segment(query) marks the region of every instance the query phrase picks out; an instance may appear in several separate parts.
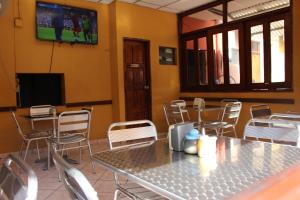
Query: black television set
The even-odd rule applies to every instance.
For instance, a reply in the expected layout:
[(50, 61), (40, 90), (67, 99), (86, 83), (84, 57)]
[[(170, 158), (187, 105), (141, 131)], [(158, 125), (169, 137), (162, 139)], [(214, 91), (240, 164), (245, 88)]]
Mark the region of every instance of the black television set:
[(91, 44), (95, 45), (98, 44), (98, 30), (97, 15), (97, 11), (88, 9), (73, 7), (71, 6), (45, 2), (41, 1), (36, 1), (36, 37), (41, 40), (47, 40), (52, 41), (74, 43)]
[(17, 73), (17, 101), (18, 107), (30, 107), (36, 105), (54, 105), (52, 106), (64, 105), (64, 74), (58, 73)]

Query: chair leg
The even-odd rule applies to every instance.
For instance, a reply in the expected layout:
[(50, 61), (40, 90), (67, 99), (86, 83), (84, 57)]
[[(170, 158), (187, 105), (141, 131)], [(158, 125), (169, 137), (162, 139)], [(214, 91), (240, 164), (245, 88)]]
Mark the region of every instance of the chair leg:
[(49, 141), (46, 141), (48, 148), (48, 153), (47, 151), (48, 155), (47, 160), (47, 165), (48, 171), (50, 169), (51, 155), (50, 150), (51, 152), (50, 148), (50, 144), (51, 145)]
[(237, 135), (236, 130), (234, 125), (233, 128), (232, 126), (235, 136), (236, 139), (237, 137)]
[(90, 157), (90, 159), (92, 167), (92, 172), (95, 174), (96, 173), (95, 168), (94, 162), (93, 161), (91, 148), (90, 143), (87, 139), (87, 141), (88, 146)]
[(80, 150), (79, 155), (79, 164), (81, 164), (82, 158), (82, 153), (81, 142), (79, 142), (79, 147), (80, 145), (79, 152)]
[(38, 158), (40, 161), (41, 157), (40, 159), (40, 153), (38, 144), (38, 140), (36, 140), (36, 145)]
[(25, 141), (23, 139), (19, 153), (19, 157), (22, 157), (22, 153), (23, 147), (25, 143)]
[(25, 154), (23, 160), (26, 160), (27, 155), (31, 141), (32, 140), (28, 140), (27, 143)]
[(119, 196), (119, 194), (120, 194), (118, 189), (116, 189), (114, 195), (114, 200), (117, 200)]

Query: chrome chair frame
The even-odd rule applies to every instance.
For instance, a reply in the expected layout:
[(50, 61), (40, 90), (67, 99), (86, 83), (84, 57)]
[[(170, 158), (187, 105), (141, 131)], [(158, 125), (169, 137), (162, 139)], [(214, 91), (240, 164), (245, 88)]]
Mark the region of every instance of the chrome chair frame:
[[(81, 148), (87, 147), (89, 151), (92, 168), (95, 174), (95, 168), (94, 163), (92, 157), (92, 153), (90, 144), (89, 139), (90, 130), (91, 116), (90, 111), (86, 110), (81, 110), (79, 111), (65, 111), (59, 115), (57, 124), (58, 124), (57, 132), (57, 136), (49, 138), (48, 149), (49, 154), (48, 157), (48, 169), (50, 166), (50, 149), (52, 145), (55, 152), (61, 151), (62, 155), (64, 151), (75, 149), (79, 149), (81, 153)], [(68, 145), (72, 145), (74, 146), (66, 147)], [(87, 144), (82, 144), (84, 142)], [(74, 144), (79, 144), (75, 146)], [(81, 154), (80, 158), (81, 159)]]
[(81, 171), (75, 168), (70, 165), (60, 156), (54, 151), (52, 149), (52, 154), (55, 166), (61, 175), (64, 185), (72, 199), (81, 200), (99, 200), (98, 195), (97, 193), (90, 183)]
[[(157, 133), (155, 125), (151, 121), (147, 120), (139, 120), (135, 121), (131, 121), (114, 123), (110, 125), (108, 131), (108, 135), (109, 145), (111, 150), (124, 148), (132, 146), (141, 145), (145, 145), (149, 144), (157, 139)], [(139, 199), (141, 198), (129, 190), (133, 188), (128, 187), (128, 179), (125, 184), (121, 184), (119, 180), (118, 175), (114, 173), (115, 182), (117, 186), (114, 195), (114, 200), (119, 199), (120, 192), (129, 198), (134, 199)], [(151, 193), (153, 196), (157, 194), (153, 193), (139, 185), (134, 185), (134, 189), (141, 188), (146, 193)], [(134, 142), (140, 140), (145, 139), (153, 139), (149, 141), (142, 141)], [(128, 145), (121, 142), (133, 142)], [(139, 125), (147, 124), (149, 126), (139, 126)], [(113, 129), (119, 128), (117, 131)], [(120, 144), (116, 146), (113, 145)], [(158, 195), (157, 195), (157, 196), (162, 197)]]
[[(227, 132), (231, 132), (229, 131), (224, 132), (224, 129), (232, 128), (235, 135), (235, 137), (237, 137), (236, 128), (237, 122), (238, 124), (240, 114), (242, 107), (242, 103), (240, 102), (230, 102), (225, 104), (220, 121), (216, 122), (212, 122), (204, 123), (203, 126), (206, 129), (213, 129), (217, 134), (218, 135), (222, 135)], [(221, 129), (221, 133), (220, 131)]]
[(45, 140), (45, 141), (50, 138), (52, 134), (48, 131), (40, 131), (32, 130), (28, 133), (24, 133), (17, 119), (15, 112), (12, 111), (11, 114), (14, 121), (15, 121), (18, 132), (21, 136), (23, 141), (20, 149), (19, 155), (22, 156), (22, 150), (24, 145), (26, 144), (26, 150), (23, 159), (26, 160), (27, 155), (31, 142), (36, 142), (36, 147), (37, 151), (38, 159), (40, 159), (40, 155), (39, 150), (38, 143), (37, 141), (41, 140)]
[(185, 112), (186, 116), (187, 114), (187, 119), (190, 120), (190, 116), (188, 110), (186, 108), (186, 101), (184, 100), (173, 100), (169, 103), (173, 104), (178, 105), (180, 109), (180, 111), (183, 117)]
[(180, 111), (180, 107), (176, 104), (164, 104), (163, 108), (165, 117), (168, 125), (169, 126), (179, 123), (183, 123), (184, 122), (184, 118), (181, 112)]
[(292, 121), (293, 120), (275, 119), (263, 119), (255, 118), (250, 120), (249, 120), (246, 125), (244, 131), (244, 139), (250, 138), (254, 138), (257, 140), (263, 139), (267, 139), (274, 143), (274, 141), (286, 142), (290, 142), (296, 143), (296, 147), (300, 147), (300, 139), (299, 135), (300, 131), (300, 122)]
[[(0, 199), (29, 200), (36, 200), (38, 191), (38, 181), (37, 177), (35, 173), (29, 165), (25, 162), (19, 159), (13, 155), (9, 155), (5, 159), (0, 172)], [(17, 169), (15, 170), (21, 170), (22, 175), (23, 179), (25, 174), (27, 181), (23, 181), (19, 174), (14, 171), (16, 165)]]

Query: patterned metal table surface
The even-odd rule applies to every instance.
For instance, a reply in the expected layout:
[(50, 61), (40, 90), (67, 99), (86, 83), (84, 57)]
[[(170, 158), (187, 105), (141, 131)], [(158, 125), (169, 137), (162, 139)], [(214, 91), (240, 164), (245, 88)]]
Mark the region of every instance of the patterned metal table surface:
[(167, 140), (159, 140), (146, 146), (135, 148), (130, 148), (119, 150), (101, 152), (94, 155), (94, 160), (118, 173), (123, 174), (133, 181), (138, 183), (171, 199), (226, 199), (232, 197), (236, 194), (257, 184), (269, 177), (279, 173), (300, 161), (300, 149), (295, 147), (284, 145), (266, 143), (223, 137), (219, 137), (217, 141), (217, 153), (213, 156), (206, 158), (201, 158), (195, 155), (188, 155), (181, 152), (169, 151)]

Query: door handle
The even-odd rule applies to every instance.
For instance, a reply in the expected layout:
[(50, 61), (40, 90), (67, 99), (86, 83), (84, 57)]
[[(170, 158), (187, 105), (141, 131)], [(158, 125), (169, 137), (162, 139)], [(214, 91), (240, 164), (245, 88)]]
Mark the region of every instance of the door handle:
[(147, 85), (145, 85), (144, 88), (145, 90), (149, 90), (150, 87)]

